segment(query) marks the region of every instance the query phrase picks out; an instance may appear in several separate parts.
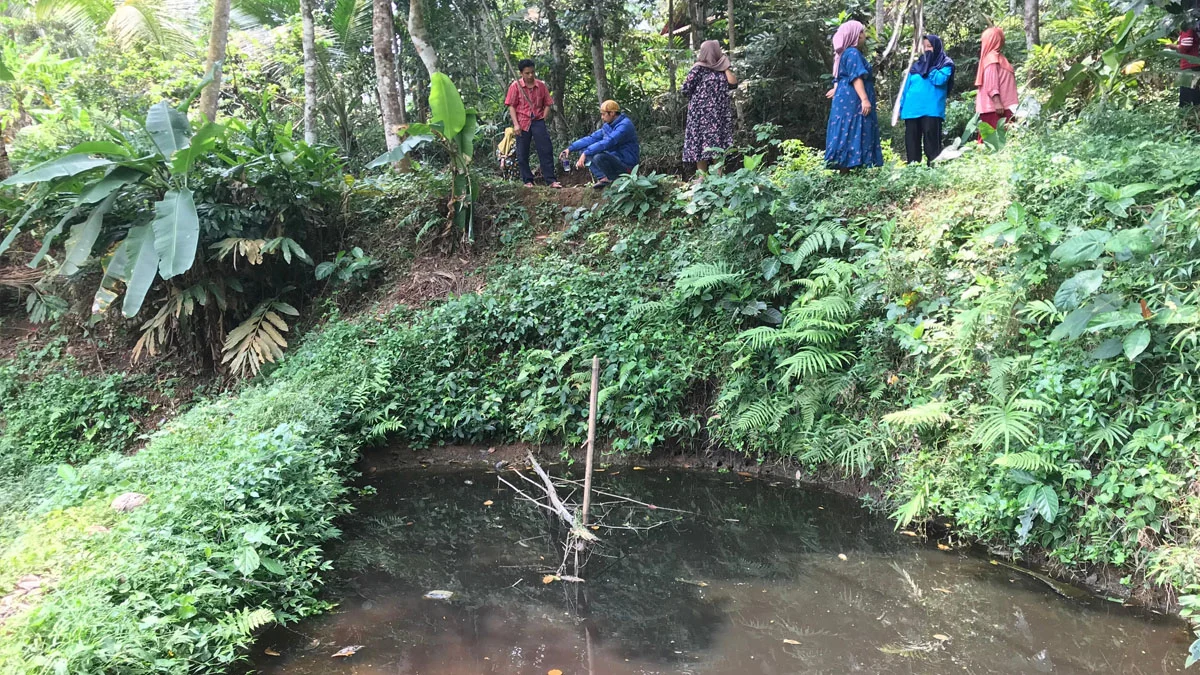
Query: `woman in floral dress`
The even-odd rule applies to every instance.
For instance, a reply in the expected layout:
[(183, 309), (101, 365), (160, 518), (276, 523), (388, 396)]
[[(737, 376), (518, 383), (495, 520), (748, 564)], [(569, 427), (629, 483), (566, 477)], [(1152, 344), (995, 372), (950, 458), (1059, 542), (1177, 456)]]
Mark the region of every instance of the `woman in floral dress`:
[(834, 87), (825, 95), (833, 101), (827, 128), (825, 161), (828, 167), (844, 172), (857, 167), (883, 166), (879, 125), (875, 105), (876, 99), (873, 74), (860, 48), (866, 30), (860, 22), (851, 20), (841, 25), (833, 38), (835, 56), (833, 68)]
[(714, 155), (710, 148), (726, 149), (733, 144), (733, 105), (729, 91), (737, 82), (728, 58), (722, 51), (717, 40), (708, 40), (701, 45), (698, 58), (682, 86), (682, 94), (689, 99), (689, 103), (683, 150), (683, 163), (696, 163), (698, 172), (705, 173)]

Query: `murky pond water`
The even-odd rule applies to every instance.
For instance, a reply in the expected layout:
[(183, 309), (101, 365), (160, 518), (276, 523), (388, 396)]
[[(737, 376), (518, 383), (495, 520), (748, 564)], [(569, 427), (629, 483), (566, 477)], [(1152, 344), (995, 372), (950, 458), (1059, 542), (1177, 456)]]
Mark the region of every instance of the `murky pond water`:
[[(691, 514), (601, 504), (604, 527), (595, 533), (603, 540), (582, 571), (583, 583), (542, 580), (558, 569), (564, 553), (546, 534), (554, 528), (546, 514), (485, 473), (390, 473), (371, 477), (379, 495), (363, 502), (336, 551), (339, 575), (328, 591), (340, 608), (327, 615), (267, 634), (255, 650), (255, 667), (266, 673), (506, 674), (587, 673), (598, 675), (700, 673), (728, 675), (830, 673), (1180, 673), (1189, 638), (1180, 622), (1137, 613), (1102, 599), (1066, 600), (1037, 580), (962, 552), (948, 552), (894, 532), (890, 522), (837, 495), (735, 476), (628, 470), (600, 477), (599, 488)], [(423, 598), (430, 590), (453, 591), (448, 601)], [(339, 648), (362, 645), (352, 657), (333, 658)]]

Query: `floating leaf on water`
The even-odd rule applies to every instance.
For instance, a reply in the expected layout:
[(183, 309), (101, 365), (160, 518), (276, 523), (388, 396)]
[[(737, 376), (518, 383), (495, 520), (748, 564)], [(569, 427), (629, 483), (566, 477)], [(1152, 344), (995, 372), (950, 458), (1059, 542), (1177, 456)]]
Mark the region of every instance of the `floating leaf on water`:
[(493, 500), (487, 500), (482, 504), (485, 506), (489, 506), (489, 507), (493, 505)]
[(464, 484), (470, 486), (471, 486), (475, 483), (471, 480), (464, 480)]
[(688, 584), (700, 587), (706, 587), (709, 585), (707, 582), (695, 580), (690, 580), (679, 578), (677, 578), (674, 580), (680, 583)]
[(738, 470), (737, 475), (745, 477), (753, 477), (753, 474), (743, 471), (739, 471)]
[(799, 645), (802, 644), (798, 641), (791, 639), (783, 639), (782, 642), (786, 644), (793, 645)]
[(948, 589), (935, 587), (931, 589), (933, 590), (947, 594), (951, 594), (953, 592)]
[(552, 669), (548, 671), (547, 675), (563, 675), (563, 671), (558, 669)]
[(848, 558), (845, 554), (839, 553), (838, 558), (843, 561), (847, 561), (849, 559)]
[(558, 575), (551, 574), (547, 574), (542, 579), (542, 584), (549, 584), (559, 579)]
[(950, 638), (951, 637), (941, 634), (934, 634), (932, 637), (937, 640), (944, 642), (949, 640)]
[(901, 530), (900, 533), (907, 536), (912, 537), (917, 537), (920, 536), (916, 533), (912, 531), (908, 530)]
[(570, 575), (562, 575), (558, 577), (561, 581), (567, 582), (578, 583), (583, 583), (585, 580), (581, 577)]
[(431, 590), (423, 596), (425, 599), (438, 600), (449, 600), (454, 594), (452, 591), (444, 590)]
[(342, 658), (352, 656), (359, 650), (363, 648), (363, 645), (351, 645), (353, 646), (348, 646), (341, 649), (332, 655), (333, 658)]
[(938, 543), (937, 546), (938, 549), (944, 551), (948, 551), (952, 550), (950, 546), (940, 543)]
[(277, 657), (281, 655), (281, 653), (270, 647), (269, 647), (264, 650), (264, 654), (269, 655), (267, 656)]
[(644, 467), (639, 466), (635, 466), (631, 468), (636, 471), (644, 470)]

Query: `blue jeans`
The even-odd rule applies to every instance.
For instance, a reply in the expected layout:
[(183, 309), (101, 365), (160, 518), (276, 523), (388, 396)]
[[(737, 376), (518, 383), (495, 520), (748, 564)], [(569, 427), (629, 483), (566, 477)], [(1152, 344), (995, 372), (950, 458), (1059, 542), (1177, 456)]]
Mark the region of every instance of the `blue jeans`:
[(530, 129), (523, 131), (517, 138), (517, 160), (523, 182), (532, 183), (534, 179), (532, 172), (529, 167), (530, 146), (531, 142), (535, 144), (543, 179), (548, 184), (555, 182), (554, 160), (552, 142), (545, 121), (539, 119), (532, 121)]
[(598, 180), (608, 179), (609, 181), (614, 180), (619, 176), (629, 172), (630, 168), (625, 166), (614, 154), (607, 152), (602, 152), (595, 155), (590, 158), (589, 168), (594, 177)]

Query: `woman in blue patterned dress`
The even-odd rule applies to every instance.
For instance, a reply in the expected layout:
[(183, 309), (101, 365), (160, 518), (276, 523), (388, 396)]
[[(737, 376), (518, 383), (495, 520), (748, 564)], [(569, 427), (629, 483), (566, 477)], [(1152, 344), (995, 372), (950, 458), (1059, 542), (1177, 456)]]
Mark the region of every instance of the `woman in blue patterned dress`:
[(828, 167), (844, 172), (857, 167), (881, 166), (883, 162), (878, 119), (875, 107), (876, 98), (873, 74), (860, 49), (865, 37), (865, 28), (860, 22), (851, 20), (841, 25), (833, 38), (835, 56), (833, 69), (834, 87), (826, 95), (833, 100), (827, 129), (825, 161)]

